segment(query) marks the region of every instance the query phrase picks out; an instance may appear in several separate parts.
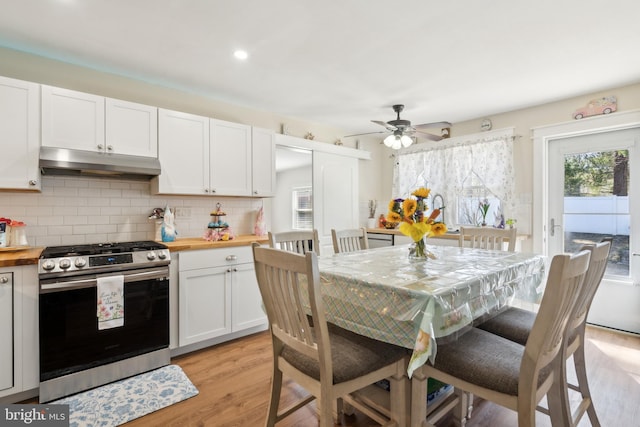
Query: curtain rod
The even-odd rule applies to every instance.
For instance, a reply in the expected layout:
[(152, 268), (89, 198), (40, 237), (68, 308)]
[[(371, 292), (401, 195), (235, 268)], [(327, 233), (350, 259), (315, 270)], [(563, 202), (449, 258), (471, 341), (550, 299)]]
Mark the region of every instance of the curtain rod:
[(521, 138), (521, 135), (513, 135), (514, 128), (506, 128), (506, 129), (466, 135), (444, 139), (427, 145), (423, 144), (419, 144), (400, 150), (400, 154), (411, 154), (424, 151), (429, 151), (445, 149), (455, 147), (471, 145), (490, 142), (498, 140), (510, 139), (513, 142)]

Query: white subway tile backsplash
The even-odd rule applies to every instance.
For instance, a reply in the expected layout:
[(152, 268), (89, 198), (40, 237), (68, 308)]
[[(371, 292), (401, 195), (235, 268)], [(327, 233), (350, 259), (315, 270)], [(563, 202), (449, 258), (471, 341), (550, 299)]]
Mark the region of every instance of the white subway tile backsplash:
[(27, 224), (27, 238), (30, 245), (45, 246), (155, 239), (155, 221), (148, 218), (154, 208), (159, 207), (183, 208), (182, 213), (189, 213), (175, 219), (178, 237), (202, 237), (211, 218), (210, 213), (216, 210), (216, 203), (221, 203), (222, 209), (227, 214), (225, 218), (235, 234), (252, 234), (257, 211), (262, 205), (262, 199), (226, 197), (211, 198), (195, 196), (151, 195), (149, 182), (76, 177), (43, 176), (41, 193), (3, 193), (0, 199), (0, 215), (23, 221)]

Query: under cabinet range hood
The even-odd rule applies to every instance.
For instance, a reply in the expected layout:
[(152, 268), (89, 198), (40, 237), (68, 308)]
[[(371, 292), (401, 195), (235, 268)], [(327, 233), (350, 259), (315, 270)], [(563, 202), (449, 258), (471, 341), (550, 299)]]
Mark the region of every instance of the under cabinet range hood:
[(157, 158), (109, 153), (105, 153), (41, 146), (40, 151), (39, 165), (44, 175), (98, 176), (112, 178), (147, 180), (161, 173), (160, 163)]

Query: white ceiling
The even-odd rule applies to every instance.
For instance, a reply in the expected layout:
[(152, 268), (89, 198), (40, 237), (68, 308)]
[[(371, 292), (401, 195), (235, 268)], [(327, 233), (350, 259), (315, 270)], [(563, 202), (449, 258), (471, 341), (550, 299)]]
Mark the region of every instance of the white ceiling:
[[(401, 117), (416, 124), (435, 121), (458, 122), (624, 85), (640, 81), (640, 3), (636, 0), (583, 1), (579, 0), (463, 0), (452, 1), (418, 0), (387, 1), (379, 0), (35, 0), (0, 0), (0, 45), (165, 86), (196, 92), (225, 102), (343, 128), (346, 134), (384, 130), (369, 120), (387, 121), (395, 118), (391, 105), (398, 103), (407, 105)], [(240, 63), (231, 54), (239, 48), (249, 51), (249, 59)]]

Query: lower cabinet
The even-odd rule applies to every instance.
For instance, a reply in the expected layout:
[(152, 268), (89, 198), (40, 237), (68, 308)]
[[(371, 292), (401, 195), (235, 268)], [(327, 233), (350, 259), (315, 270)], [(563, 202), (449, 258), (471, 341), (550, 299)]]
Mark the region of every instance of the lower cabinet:
[(0, 403), (13, 403), (37, 394), (39, 383), (38, 335), (38, 281), (36, 265), (0, 268)]
[(262, 302), (254, 270), (251, 246), (241, 246), (228, 248), (183, 251), (179, 253), (179, 272), (178, 276), (179, 302), (178, 340), (181, 347), (245, 330), (256, 326), (267, 325), (266, 315), (262, 309)]
[(14, 354), (13, 356), (14, 329), (13, 316), (14, 318), (13, 303), (13, 272), (6, 271), (0, 274), (0, 362), (0, 391), (14, 387)]

